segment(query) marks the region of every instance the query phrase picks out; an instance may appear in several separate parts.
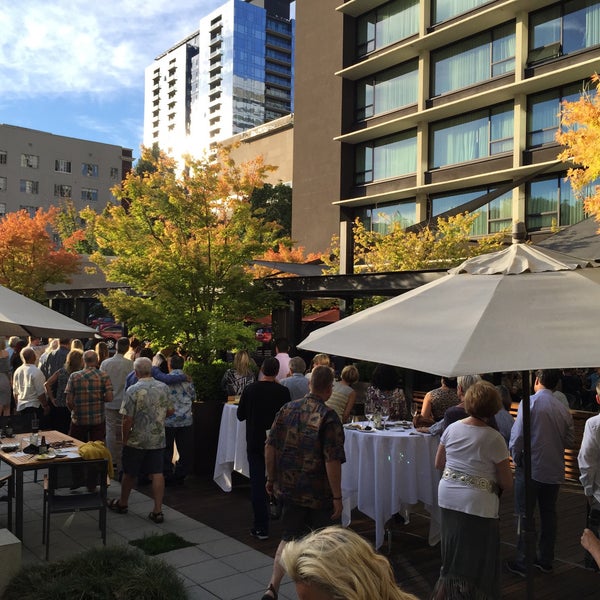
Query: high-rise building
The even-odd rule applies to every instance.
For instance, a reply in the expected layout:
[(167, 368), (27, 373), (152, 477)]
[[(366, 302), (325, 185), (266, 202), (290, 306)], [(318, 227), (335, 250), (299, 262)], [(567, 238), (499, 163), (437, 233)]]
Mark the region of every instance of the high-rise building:
[(0, 123), (0, 215), (25, 209), (33, 215), (38, 208), (47, 209), (66, 200), (71, 200), (78, 211), (89, 205), (99, 213), (108, 205), (116, 201), (110, 189), (120, 184), (130, 170), (133, 162), (132, 150), (109, 144), (77, 139)]
[(294, 20), (290, 19), (289, 0), (230, 0), (200, 20), (198, 30), (160, 56), (145, 70), (144, 145), (149, 146), (157, 143), (162, 150), (176, 157), (186, 153), (198, 156), (212, 144), (254, 127), (289, 114), (293, 112), (293, 82)]
[[(554, 137), (558, 128), (561, 101), (576, 99), (589, 85), (589, 78), (597, 69), (600, 56), (600, 0), (390, 0), (350, 0), (342, 3), (322, 0), (304, 0), (297, 4), (293, 237), (310, 250), (324, 250), (340, 224), (360, 217), (370, 229), (386, 232), (396, 221), (406, 227), (483, 197), (473, 235), (481, 235), (511, 228), (515, 220), (524, 222), (530, 237), (538, 237), (584, 219), (582, 202), (575, 197), (565, 177), (567, 167), (555, 158), (561, 149)], [(313, 177), (306, 177), (319, 165), (328, 165)], [(318, 223), (308, 217), (322, 209)]]

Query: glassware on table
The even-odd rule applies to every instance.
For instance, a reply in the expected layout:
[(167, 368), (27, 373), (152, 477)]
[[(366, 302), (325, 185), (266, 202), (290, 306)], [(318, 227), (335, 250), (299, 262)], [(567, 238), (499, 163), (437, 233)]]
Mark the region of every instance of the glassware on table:
[(371, 399), (372, 400), (366, 399), (364, 406), (364, 413), (370, 427), (373, 427), (372, 420), (376, 409), (375, 402)]
[(31, 421), (31, 429), (32, 433), (37, 433), (39, 432), (40, 422), (38, 418), (34, 416)]
[(411, 406), (411, 414), (413, 418), (420, 414), (420, 407), (418, 403), (414, 402), (413, 402)]
[(390, 417), (390, 401), (387, 399), (383, 399), (380, 404), (380, 409), (381, 419), (383, 423), (383, 429), (386, 430), (386, 424)]

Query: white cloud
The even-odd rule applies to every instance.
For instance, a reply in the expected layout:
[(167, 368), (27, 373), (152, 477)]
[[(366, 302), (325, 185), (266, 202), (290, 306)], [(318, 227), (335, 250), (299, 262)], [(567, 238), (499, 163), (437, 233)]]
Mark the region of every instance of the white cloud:
[(102, 0), (94, 2), (79, 0), (28, 0), (20, 2), (3, 2), (0, 14), (0, 96), (7, 98), (33, 98), (45, 95), (58, 96), (84, 93), (109, 94), (119, 90), (142, 87), (144, 69), (158, 55), (194, 31), (201, 17), (222, 4), (226, 0), (127, 0)]

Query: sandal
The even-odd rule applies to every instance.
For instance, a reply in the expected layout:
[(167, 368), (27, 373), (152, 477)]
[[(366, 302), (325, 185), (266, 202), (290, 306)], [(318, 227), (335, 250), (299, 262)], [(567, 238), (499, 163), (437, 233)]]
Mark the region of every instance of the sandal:
[(120, 505), (119, 500), (120, 499), (114, 498), (112, 499), (107, 501), (107, 506), (110, 510), (119, 514), (125, 514), (128, 512), (128, 508), (129, 507)]
[(155, 523), (163, 523), (164, 519), (164, 516), (162, 512), (155, 513), (151, 511), (147, 517)]
[(278, 598), (278, 594), (272, 584), (270, 583), (267, 589), (267, 592), (271, 592), (272, 596), (267, 593), (266, 593), (262, 596), (261, 600), (277, 600)]

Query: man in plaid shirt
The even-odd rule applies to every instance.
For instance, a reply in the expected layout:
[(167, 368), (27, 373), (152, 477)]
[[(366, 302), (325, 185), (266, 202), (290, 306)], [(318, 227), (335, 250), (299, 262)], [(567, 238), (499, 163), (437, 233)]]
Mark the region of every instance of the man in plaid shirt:
[(65, 391), (68, 407), (71, 411), (71, 423), (69, 435), (83, 441), (105, 440), (105, 403), (113, 401), (113, 389), (109, 375), (98, 369), (98, 357), (94, 350), (89, 350), (83, 353), (84, 370), (73, 372), (69, 378)]

